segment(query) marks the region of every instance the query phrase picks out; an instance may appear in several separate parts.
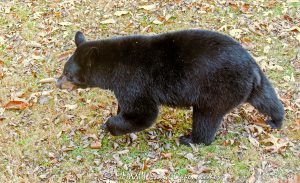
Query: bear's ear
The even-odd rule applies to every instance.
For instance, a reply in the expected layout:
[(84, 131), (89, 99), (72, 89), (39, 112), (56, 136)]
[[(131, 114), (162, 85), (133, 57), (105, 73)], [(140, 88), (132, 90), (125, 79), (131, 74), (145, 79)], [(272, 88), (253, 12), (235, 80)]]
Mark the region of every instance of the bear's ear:
[(89, 57), (87, 65), (90, 67), (91, 67), (93, 62), (94, 62), (95, 58), (96, 60), (99, 55), (99, 49), (96, 47), (92, 47), (88, 52), (88, 57)]
[(77, 30), (75, 37), (75, 43), (77, 47), (83, 43), (86, 42), (85, 38), (82, 32), (78, 31)]

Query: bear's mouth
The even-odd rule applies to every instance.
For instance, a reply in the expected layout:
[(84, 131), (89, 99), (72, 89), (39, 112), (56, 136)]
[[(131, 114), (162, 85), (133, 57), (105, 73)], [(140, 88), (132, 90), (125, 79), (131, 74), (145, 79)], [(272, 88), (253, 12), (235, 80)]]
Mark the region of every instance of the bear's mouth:
[(67, 89), (68, 91), (72, 91), (76, 89), (80, 88), (84, 89), (88, 87), (87, 86), (83, 84), (80, 84), (74, 83), (70, 81), (68, 81), (66, 76), (62, 76), (58, 78), (56, 82), (56, 86), (61, 89)]

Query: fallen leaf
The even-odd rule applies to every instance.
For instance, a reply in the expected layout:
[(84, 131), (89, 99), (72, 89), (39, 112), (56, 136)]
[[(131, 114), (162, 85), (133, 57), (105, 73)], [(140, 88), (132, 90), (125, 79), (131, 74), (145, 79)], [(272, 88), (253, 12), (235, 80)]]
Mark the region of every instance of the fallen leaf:
[(189, 153), (185, 155), (186, 156), (183, 156), (189, 160), (193, 160), (194, 159), (194, 155), (191, 153)]
[(298, 174), (294, 175), (294, 176), (289, 178), (288, 180), (282, 181), (278, 181), (279, 183), (283, 182), (281, 183), (285, 182), (290, 183), (300, 183), (300, 174)]
[(3, 106), (5, 109), (12, 110), (22, 110), (32, 105), (23, 101), (19, 101), (13, 100), (11, 101), (10, 101)]
[(171, 14), (167, 14), (165, 17), (165, 20), (167, 21), (173, 16)]
[(43, 174), (39, 175), (39, 178), (42, 179), (46, 179), (48, 177), (48, 173)]
[(147, 168), (147, 161), (146, 158), (143, 162), (143, 166), (142, 170), (145, 171)]
[(130, 136), (131, 140), (134, 141), (138, 138), (137, 135), (136, 135), (133, 133), (131, 133)]
[(164, 175), (169, 172), (167, 169), (155, 169), (151, 170), (151, 173), (154, 173), (158, 175)]
[(100, 149), (101, 147), (101, 142), (99, 141), (95, 141), (91, 143), (90, 147), (93, 149)]
[(35, 60), (41, 61), (46, 59), (45, 58), (41, 56), (36, 55), (32, 55), (32, 58)]
[(98, 138), (96, 134), (88, 134), (87, 137), (90, 138), (95, 139), (93, 140), (98, 140)]
[(239, 38), (241, 37), (241, 33), (244, 31), (240, 29), (233, 29), (229, 31), (229, 33), (232, 37)]
[(76, 109), (78, 106), (77, 104), (72, 104), (74, 105), (65, 105), (64, 107), (70, 110)]
[[(296, 119), (295, 123), (299, 126), (300, 126), (300, 118)], [(0, 114), (1, 114), (1, 113), (0, 112)]]
[(256, 179), (255, 175), (255, 171), (248, 179), (248, 183), (255, 183)]
[(1, 108), (0, 106), (0, 116), (2, 116), (4, 114), (5, 110), (5, 108)]
[(252, 136), (256, 137), (267, 132), (264, 131), (264, 128), (259, 125), (255, 124), (253, 125), (246, 126), (245, 130), (249, 133), (253, 135)]
[(286, 15), (284, 15), (284, 19), (289, 21), (292, 22), (293, 22), (293, 20), (290, 16)]
[(270, 46), (265, 46), (264, 49), (264, 53), (269, 53), (269, 52), (271, 48)]
[(58, 56), (58, 61), (62, 61), (67, 59), (70, 55), (72, 52), (73, 51), (68, 50), (70, 51), (66, 51), (62, 53), (59, 55)]
[(225, 146), (232, 145), (236, 143), (237, 142), (233, 139), (229, 139), (231, 140), (225, 140), (223, 143)]
[(261, 141), (267, 145), (267, 147), (265, 148), (268, 152), (275, 153), (283, 153), (286, 149), (287, 146), (289, 142), (284, 140), (285, 139), (278, 138), (274, 136), (271, 134), (269, 134), (269, 138), (263, 140)]
[(163, 22), (162, 22), (157, 19), (155, 19), (152, 23), (159, 25), (163, 24)]
[[(253, 122), (256, 127), (253, 128), (259, 128), (256, 126), (265, 127), (267, 127), (268, 126), (264, 119), (265, 118), (263, 118), (259, 116), (251, 116), (251, 120), (252, 118), (251, 122)], [(260, 129), (262, 129), (261, 127)]]
[(58, 25), (67, 26), (72, 25), (72, 23), (70, 22), (61, 22), (57, 24), (60, 24)]
[(283, 30), (288, 32), (290, 31), (295, 32), (300, 32), (300, 27), (298, 26), (292, 26), (291, 28)]
[(125, 15), (129, 13), (128, 11), (117, 11), (113, 14), (116, 16), (120, 16)]
[(171, 159), (172, 155), (172, 153), (161, 153), (162, 157), (166, 159)]
[(205, 166), (202, 166), (199, 170), (199, 172), (204, 173), (208, 173), (212, 171), (213, 170)]
[(210, 169), (210, 168), (203, 165), (204, 163), (205, 162), (201, 161), (200, 162), (199, 161), (195, 167), (193, 167), (189, 166), (188, 169), (189, 172), (197, 174), (206, 173), (208, 173), (212, 171), (212, 169)]
[(116, 152), (119, 154), (126, 154), (130, 151), (127, 149), (124, 150)]
[(32, 41), (25, 44), (27, 45), (25, 46), (37, 48), (41, 48), (43, 46), (41, 44), (35, 41)]
[(0, 71), (0, 80), (4, 78), (5, 75), (4, 72), (1, 71), (1, 68)]
[(245, 3), (245, 5), (244, 3), (241, 7), (241, 11), (244, 13), (248, 13), (250, 5)]
[(256, 139), (251, 136), (248, 137), (248, 138), (251, 144), (255, 146), (255, 147), (259, 147), (259, 143)]
[(296, 38), (300, 43), (300, 32), (296, 37)]
[(232, 10), (237, 11), (239, 10), (237, 9), (239, 9), (237, 4), (233, 1), (230, 1), (229, 4), (232, 9)]
[(38, 82), (43, 83), (55, 83), (56, 81), (56, 79), (54, 78), (44, 78), (46, 79), (42, 79)]
[(114, 24), (117, 22), (113, 19), (106, 19), (108, 20), (104, 20), (99, 23), (101, 24)]
[(152, 4), (150, 5), (146, 5), (138, 7), (141, 9), (144, 9), (150, 11), (154, 10), (156, 8), (156, 4)]

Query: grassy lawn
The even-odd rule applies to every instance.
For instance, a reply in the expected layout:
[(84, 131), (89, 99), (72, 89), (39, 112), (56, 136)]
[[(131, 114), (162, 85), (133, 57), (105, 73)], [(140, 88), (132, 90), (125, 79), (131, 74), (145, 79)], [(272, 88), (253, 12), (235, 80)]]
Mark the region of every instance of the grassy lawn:
[[(89, 0), (48, 0), (16, 1), (1, 0), (0, 5), (0, 171), (0, 182), (103, 182), (107, 181), (130, 182), (166, 182), (192, 182), (201, 180), (205, 182), (270, 182), (300, 179), (300, 18), (300, 2), (290, 0), (274, 1), (252, 0), (254, 1), (196, 0), (164, 0), (160, 1), (144, 0), (133, 1)], [(117, 112), (117, 104), (112, 92), (98, 89), (77, 90), (72, 92), (57, 89), (53, 83), (40, 83), (41, 79), (58, 77), (61, 73), (65, 61), (75, 49), (74, 38), (76, 30), (81, 30), (89, 40), (136, 34), (151, 34), (191, 28), (198, 28), (219, 31), (234, 37), (246, 47), (255, 58), (272, 83), (285, 106), (286, 114), (283, 130), (271, 130), (261, 122), (265, 118), (250, 106), (246, 104), (239, 107), (226, 116), (216, 139), (210, 146), (198, 145), (192, 148), (179, 145), (177, 138), (191, 129), (191, 110), (161, 107), (159, 118), (154, 126), (142, 132), (119, 137), (114, 137), (99, 129), (100, 125)], [(5, 108), (6, 104), (13, 101), (21, 101), (22, 109), (11, 110)], [(97, 148), (90, 148), (95, 142), (99, 143)]]

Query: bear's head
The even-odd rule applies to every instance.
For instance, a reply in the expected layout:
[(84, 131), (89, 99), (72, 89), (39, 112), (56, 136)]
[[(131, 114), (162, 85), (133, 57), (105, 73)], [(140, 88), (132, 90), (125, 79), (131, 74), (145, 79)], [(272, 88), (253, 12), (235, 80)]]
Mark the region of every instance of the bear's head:
[(78, 31), (75, 36), (75, 43), (77, 47), (74, 53), (68, 60), (65, 64), (64, 67), (62, 75), (57, 79), (56, 86), (61, 89), (64, 89), (73, 90), (77, 88), (84, 88), (91, 87), (89, 83), (89, 74), (91, 70), (91, 65), (94, 54), (97, 54), (98, 50), (98, 49), (94, 47), (90, 47), (87, 43), (84, 36), (82, 32)]

